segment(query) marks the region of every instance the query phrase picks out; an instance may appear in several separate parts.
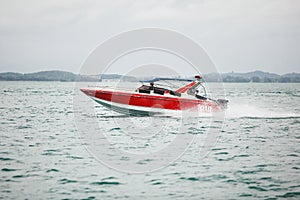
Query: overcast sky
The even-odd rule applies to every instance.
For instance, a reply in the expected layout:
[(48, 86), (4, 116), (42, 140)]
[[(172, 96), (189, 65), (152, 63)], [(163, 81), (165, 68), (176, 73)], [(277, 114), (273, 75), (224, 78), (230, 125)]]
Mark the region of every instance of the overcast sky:
[(217, 67), (220, 72), (244, 72), (256, 70), (262, 70), (282, 74), (290, 72), (300, 72), (300, 0), (218, 0), (199, 0), (195, 1), (167, 0), (140, 1), (122, 0), (107, 1), (95, 0), (0, 0), (0, 71), (31, 72), (56, 69), (74, 72), (78, 72), (82, 63), (93, 49), (112, 36), (121, 32), (144, 27), (155, 27), (175, 30), (193, 39), (204, 48)]

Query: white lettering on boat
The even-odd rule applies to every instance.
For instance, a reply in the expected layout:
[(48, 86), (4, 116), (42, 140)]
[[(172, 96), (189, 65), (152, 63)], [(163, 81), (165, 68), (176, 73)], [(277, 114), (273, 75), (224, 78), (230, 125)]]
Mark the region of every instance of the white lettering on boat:
[(212, 107), (211, 106), (203, 105), (199, 105), (198, 107), (198, 111), (201, 112), (212, 112)]

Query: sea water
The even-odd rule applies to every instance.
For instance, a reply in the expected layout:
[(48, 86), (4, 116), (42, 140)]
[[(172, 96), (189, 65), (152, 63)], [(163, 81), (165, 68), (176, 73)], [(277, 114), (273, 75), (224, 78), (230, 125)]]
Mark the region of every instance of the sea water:
[[(0, 114), (0, 199), (7, 199), (207, 199), (279, 199), (283, 198), (300, 199), (300, 147), (299, 143), (300, 113), (300, 84), (290, 83), (227, 83), (223, 85), (226, 97), (229, 101), (228, 108), (224, 116), (220, 118), (187, 118), (183, 121), (177, 117), (147, 117), (143, 118), (122, 116), (93, 103), (93, 116), (86, 110), (74, 106), (74, 97), (77, 93), (76, 83), (56, 82), (1, 82)], [(182, 145), (174, 146), (173, 151), (166, 151), (176, 138), (186, 139)], [(83, 108), (93, 101), (81, 93), (80, 100)], [(219, 85), (211, 84), (210, 93), (215, 89), (220, 93)], [(97, 146), (91, 150), (89, 143), (99, 145), (99, 141), (108, 146)], [(89, 135), (95, 128), (102, 134)], [(91, 126), (93, 119), (98, 127)]]

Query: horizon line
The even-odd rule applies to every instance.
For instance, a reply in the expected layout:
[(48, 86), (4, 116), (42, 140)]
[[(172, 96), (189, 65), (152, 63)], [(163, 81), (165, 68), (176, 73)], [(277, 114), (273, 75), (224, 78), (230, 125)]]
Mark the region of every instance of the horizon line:
[[(81, 74), (70, 71), (57, 69), (50, 69), (48, 70), (42, 70), (30, 72), (25, 72), (7, 71), (0, 71), (0, 73), (13, 73), (28, 74), (41, 72), (54, 71), (67, 72), (72, 73), (78, 75), (84, 75), (89, 76), (98, 75), (100, 74)], [(273, 74), (280, 75), (291, 74), (296, 73), (296, 74), (300, 73), (300, 72), (294, 72), (296, 71), (282, 73), (282, 74), (280, 73), (265, 71), (257, 69), (256, 70), (250, 71), (237, 71), (233, 70), (230, 72), (219, 72), (219, 74), (229, 74), (234, 73), (232, 74), (244, 73), (242, 74), (253, 72), (261, 72)], [(126, 77), (126, 74), (120, 73), (101, 73), (104, 74), (110, 74), (121, 75), (125, 75)], [(210, 72), (208, 73), (203, 73), (206, 74), (212, 74), (217, 72)]]

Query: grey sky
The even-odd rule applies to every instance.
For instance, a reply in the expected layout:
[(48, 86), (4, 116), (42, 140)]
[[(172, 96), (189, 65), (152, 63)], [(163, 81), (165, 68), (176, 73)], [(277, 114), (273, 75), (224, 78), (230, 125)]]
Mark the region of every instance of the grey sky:
[(177, 31), (191, 38), (203, 47), (221, 72), (243, 72), (257, 70), (261, 70), (279, 73), (300, 72), (300, 1), (296, 0), (224, 0), (217, 1), (213, 0), (191, 1), (170, 0), (138, 1), (124, 0), (106, 1), (84, 0), (8, 0), (0, 0), (0, 72), (7, 71), (30, 72), (44, 70), (57, 69), (78, 72), (82, 63), (92, 50), (105, 40), (118, 33), (138, 28), (149, 27), (165, 28)]

